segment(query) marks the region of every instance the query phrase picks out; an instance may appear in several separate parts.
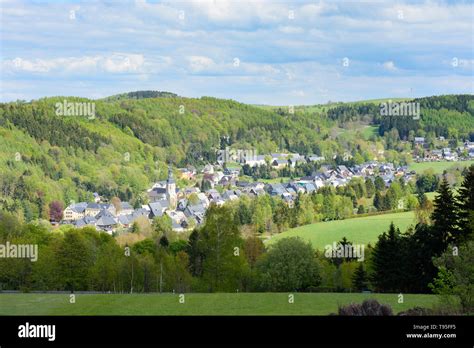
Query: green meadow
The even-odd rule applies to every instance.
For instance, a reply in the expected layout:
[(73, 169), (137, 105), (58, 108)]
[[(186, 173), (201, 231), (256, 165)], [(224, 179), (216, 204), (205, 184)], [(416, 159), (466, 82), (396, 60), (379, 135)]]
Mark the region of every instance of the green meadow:
[(400, 213), (383, 214), (349, 219), (323, 222), (297, 227), (273, 236), (266, 242), (270, 244), (287, 237), (299, 237), (310, 242), (314, 248), (322, 250), (324, 246), (339, 241), (344, 237), (356, 244), (366, 244), (371, 243), (373, 246), (379, 235), (388, 230), (391, 221), (403, 232), (412, 224), (414, 224), (414, 212), (402, 212)]
[(435, 295), (405, 294), (403, 304), (398, 304), (398, 294), (329, 293), (294, 293), (294, 303), (289, 303), (289, 293), (194, 293), (184, 294), (184, 303), (180, 303), (179, 294), (76, 294), (76, 300), (74, 304), (69, 303), (69, 294), (22, 294), (0, 294), (0, 315), (128, 315), (276, 315), (327, 315), (337, 312), (338, 306), (353, 303), (361, 303), (364, 299), (373, 298), (384, 304), (389, 304), (395, 313), (417, 306), (430, 308), (437, 304), (438, 299)]
[(474, 164), (474, 160), (467, 161), (459, 161), (455, 162), (451, 161), (427, 162), (413, 163), (409, 165), (409, 170), (413, 170), (417, 172), (417, 173), (421, 173), (426, 170), (431, 169), (438, 174), (442, 174), (444, 170), (448, 169), (448, 168), (457, 166), (466, 167), (470, 166)]

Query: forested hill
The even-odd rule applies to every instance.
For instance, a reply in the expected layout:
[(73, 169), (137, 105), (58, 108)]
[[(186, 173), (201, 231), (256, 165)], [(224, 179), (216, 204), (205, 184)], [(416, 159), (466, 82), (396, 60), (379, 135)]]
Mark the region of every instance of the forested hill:
[(126, 93), (119, 94), (104, 98), (104, 100), (109, 101), (119, 100), (126, 99), (136, 99), (155, 98), (178, 97), (178, 95), (174, 93), (163, 91), (156, 91), (149, 90), (145, 91), (138, 91)]
[[(474, 96), (445, 96), (420, 99), (422, 119), (406, 137), (399, 123), (387, 123), (379, 117), (379, 107), (373, 103), (340, 104), (334, 108), (296, 108), (294, 114), (285, 108), (274, 110), (211, 97), (185, 98), (168, 92), (138, 91), (98, 100), (70, 97), (45, 98), (28, 102), (0, 103), (0, 205), (9, 210), (22, 212), (25, 217), (45, 216), (48, 202), (59, 199), (64, 202), (90, 200), (93, 191), (109, 197), (116, 195), (137, 205), (142, 201), (140, 195), (154, 181), (166, 177), (166, 163), (171, 162), (176, 166), (191, 164), (199, 166), (216, 159), (216, 150), (229, 145), (240, 149), (254, 148), (261, 154), (283, 151), (322, 155), (329, 159), (347, 152), (358, 162), (375, 158), (403, 163), (407, 161), (405, 148), (400, 149), (395, 137), (407, 138), (414, 135), (431, 137), (441, 135), (453, 137), (459, 142), (474, 137)], [(94, 103), (95, 117), (56, 115), (57, 104), (66, 101), (70, 103)], [(399, 135), (394, 135), (391, 128), (400, 128)], [(368, 132), (376, 127), (378, 131)]]

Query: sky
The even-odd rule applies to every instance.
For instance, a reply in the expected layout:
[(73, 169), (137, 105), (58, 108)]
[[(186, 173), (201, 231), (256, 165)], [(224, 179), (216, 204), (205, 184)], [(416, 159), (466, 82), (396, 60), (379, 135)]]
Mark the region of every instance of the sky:
[(293, 105), (386, 98), (413, 97), (474, 92), (474, 1), (302, 1), (258, 0), (114, 1), (18, 1), (0, 0), (1, 16), (0, 41), (0, 58), (1, 70), (0, 101), (29, 100), (49, 96), (80, 96), (94, 99), (137, 90), (156, 90), (173, 92), (186, 97), (210, 96), (254, 104)]

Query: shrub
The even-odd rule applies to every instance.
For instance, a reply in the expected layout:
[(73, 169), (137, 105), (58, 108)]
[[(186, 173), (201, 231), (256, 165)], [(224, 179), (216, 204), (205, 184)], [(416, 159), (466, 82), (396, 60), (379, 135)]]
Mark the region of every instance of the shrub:
[(344, 306), (339, 306), (338, 315), (345, 316), (389, 316), (393, 315), (392, 308), (388, 305), (384, 304), (380, 304), (377, 300), (373, 299), (367, 299), (369, 300), (364, 300), (362, 304), (351, 303), (351, 304)]

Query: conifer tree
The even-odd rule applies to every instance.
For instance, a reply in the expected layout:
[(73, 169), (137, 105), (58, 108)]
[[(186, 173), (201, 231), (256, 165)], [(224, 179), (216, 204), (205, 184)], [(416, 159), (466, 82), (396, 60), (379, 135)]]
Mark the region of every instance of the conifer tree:
[(377, 291), (384, 292), (393, 292), (404, 291), (406, 288), (406, 283), (405, 279), (407, 274), (406, 255), (407, 248), (405, 238), (402, 237), (398, 228), (396, 229), (392, 221), (388, 232), (384, 232), (379, 238), (377, 243), (374, 248), (372, 256), (372, 263), (374, 272), (371, 276), (372, 281), (375, 286)]
[(456, 200), (458, 211), (458, 224), (460, 231), (461, 236), (459, 237), (463, 240), (474, 237), (474, 165), (471, 165), (466, 171), (465, 177), (461, 186), (458, 192), (458, 195)]
[(454, 198), (453, 193), (445, 176), (444, 176), (437, 192), (438, 194), (434, 200), (434, 210), (432, 215), (432, 219), (435, 231), (438, 235), (443, 243), (447, 246), (447, 244), (456, 240), (457, 240), (459, 233), (457, 226), (457, 220), (458, 218), (456, 202)]
[(367, 272), (365, 271), (363, 263), (360, 263), (353, 275), (352, 282), (353, 285), (356, 290), (361, 291), (367, 289), (368, 285), (368, 281)]

